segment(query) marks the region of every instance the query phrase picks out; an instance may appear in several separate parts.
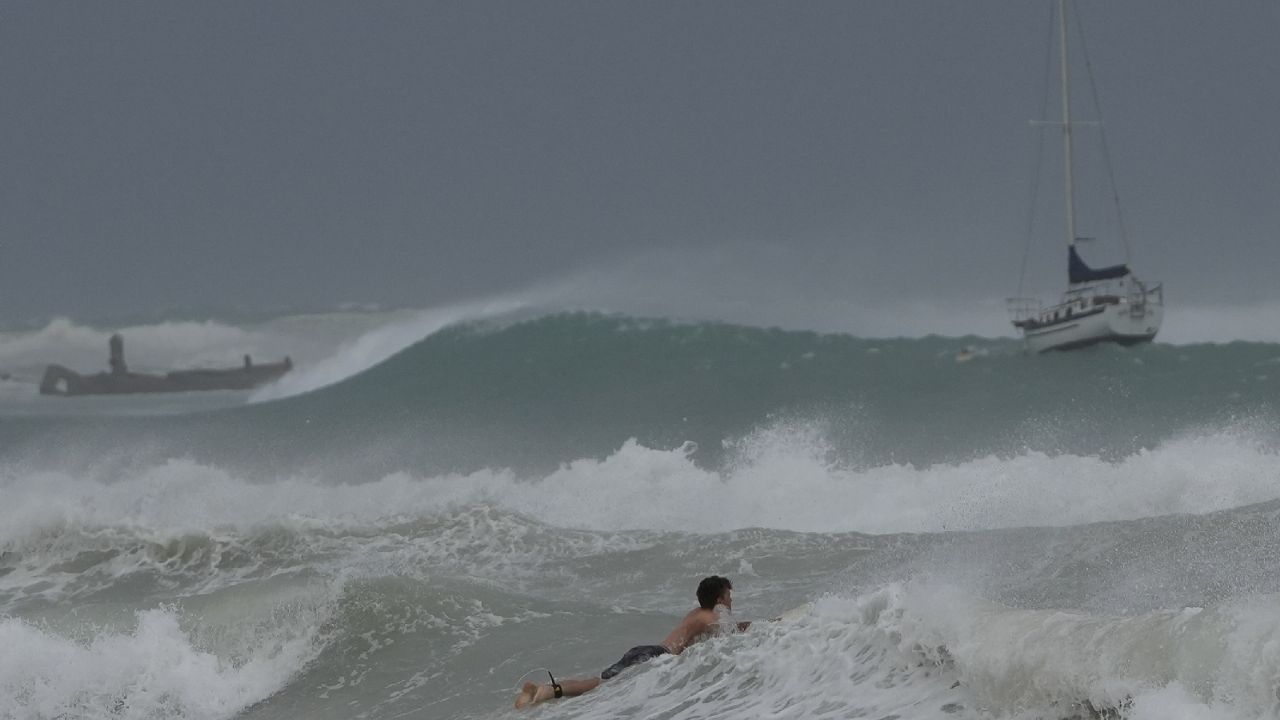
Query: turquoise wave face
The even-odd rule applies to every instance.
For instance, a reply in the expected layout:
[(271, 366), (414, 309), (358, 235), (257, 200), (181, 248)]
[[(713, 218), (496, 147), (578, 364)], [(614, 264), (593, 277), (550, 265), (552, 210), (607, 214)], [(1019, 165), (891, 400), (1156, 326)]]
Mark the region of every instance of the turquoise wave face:
[(816, 427), (835, 462), (859, 466), (893, 463), (932, 464), (1032, 451), (1119, 458), (1183, 435), (1225, 430), (1272, 439), (1280, 405), (1280, 347), (1268, 344), (1114, 347), (1040, 356), (1025, 356), (1016, 341), (942, 338), (871, 340), (842, 335), (568, 312), (513, 323), (482, 322), (448, 326), (362, 373), (304, 395), (230, 410), (156, 419), (12, 419), (0, 431), (18, 456), (100, 462), (124, 445), (160, 457), (187, 455), (212, 462), (294, 468), (348, 466), (353, 476), (409, 468), (432, 472), (499, 466), (546, 468), (580, 457), (602, 457), (633, 437), (645, 446), (675, 448), (692, 441), (697, 463), (719, 465), (735, 442), (767, 427), (790, 423)]

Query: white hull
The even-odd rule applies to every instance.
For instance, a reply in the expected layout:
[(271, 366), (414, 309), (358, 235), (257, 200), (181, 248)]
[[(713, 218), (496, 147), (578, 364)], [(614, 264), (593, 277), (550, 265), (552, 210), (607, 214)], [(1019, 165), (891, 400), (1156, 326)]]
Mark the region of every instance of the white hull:
[(1114, 342), (1126, 345), (1152, 341), (1159, 331), (1163, 317), (1163, 294), (1161, 285), (1147, 286), (1129, 276), (1115, 281), (1092, 282), (1072, 285), (1058, 304), (1048, 307), (1033, 299), (1010, 298), (1009, 307), (1013, 324), (1022, 332), (1028, 351), (1037, 353), (1052, 350), (1068, 350), (1105, 342)]
[(1135, 314), (1127, 305), (1110, 305), (1095, 313), (1036, 328), (1028, 328), (1023, 332), (1027, 351), (1038, 353), (1053, 350), (1069, 350), (1104, 342), (1113, 342), (1126, 345), (1152, 341), (1159, 331), (1163, 317), (1162, 305), (1149, 304)]

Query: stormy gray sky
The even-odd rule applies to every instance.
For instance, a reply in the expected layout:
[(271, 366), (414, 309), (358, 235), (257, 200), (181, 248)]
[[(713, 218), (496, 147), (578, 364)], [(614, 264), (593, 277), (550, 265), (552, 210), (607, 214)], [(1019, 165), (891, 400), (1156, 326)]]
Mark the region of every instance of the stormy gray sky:
[[(1016, 292), (1038, 145), (1028, 121), (1041, 115), (1050, 6), (1040, 1), (652, 2), (4, 2), (0, 7), (0, 308), (7, 323), (54, 316), (101, 317), (175, 307), (330, 307), (347, 301), (418, 307), (540, 285), (581, 288), (593, 299), (640, 294), (679, 307), (735, 308), (777, 322), (774, 306), (818, 315), (852, 307), (910, 307), (940, 314), (936, 332), (948, 332), (947, 307), (1005, 329), (1001, 299)], [(1091, 2), (1079, 5), (1138, 275), (1166, 283), (1170, 317), (1220, 306), (1277, 307), (1280, 295), (1280, 5), (1271, 0)], [(1056, 295), (1064, 281), (1056, 144), (1049, 144), (1027, 288)], [(1101, 172), (1082, 179), (1080, 234), (1101, 237), (1084, 254), (1097, 265), (1121, 260)], [(1077, 70), (1077, 117), (1095, 118), (1082, 65)], [(1095, 170), (1096, 139), (1097, 129), (1081, 129), (1082, 170)]]

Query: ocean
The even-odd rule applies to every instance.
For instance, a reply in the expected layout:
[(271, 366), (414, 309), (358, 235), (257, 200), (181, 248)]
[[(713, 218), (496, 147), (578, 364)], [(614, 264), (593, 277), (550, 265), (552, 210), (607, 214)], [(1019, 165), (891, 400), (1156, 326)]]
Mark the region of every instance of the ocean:
[[(45, 361), (87, 372), (105, 368), (108, 330), (64, 319), (0, 336), (0, 718), (265, 720), (345, 718), (865, 718), (869, 720), (1125, 718), (1135, 720), (1277, 718), (1280, 705), (1280, 344), (1157, 344), (1028, 357), (1012, 339), (926, 337), (890, 339), (592, 312), (536, 312), (501, 302), (423, 311), (352, 311), (265, 318), (144, 321), (123, 329), (131, 369), (237, 365), (245, 352), (266, 363), (290, 354), (296, 369), (274, 385), (252, 391), (158, 396), (47, 398), (35, 392)], [(714, 573), (733, 580), (735, 620), (759, 621), (634, 668), (587, 695), (517, 711), (511, 705), (521, 681), (596, 675), (631, 646), (657, 643), (694, 604), (697, 581)]]

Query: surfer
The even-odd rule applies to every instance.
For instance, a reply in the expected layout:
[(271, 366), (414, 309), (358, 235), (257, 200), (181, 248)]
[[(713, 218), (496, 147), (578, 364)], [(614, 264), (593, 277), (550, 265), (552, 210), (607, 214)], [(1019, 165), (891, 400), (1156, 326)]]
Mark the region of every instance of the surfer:
[[(538, 685), (532, 682), (525, 682), (515, 700), (515, 708), (520, 709), (549, 699), (581, 695), (597, 687), (601, 682), (612, 678), (627, 668), (666, 654), (679, 655), (691, 644), (700, 640), (719, 626), (719, 617), (715, 611), (717, 604), (732, 610), (732, 584), (728, 578), (713, 575), (705, 578), (700, 582), (696, 591), (699, 606), (688, 613), (661, 644), (636, 646), (627, 651), (620, 660), (602, 672), (599, 677), (572, 679)], [(746, 621), (735, 624), (738, 630), (746, 630), (752, 623)]]

